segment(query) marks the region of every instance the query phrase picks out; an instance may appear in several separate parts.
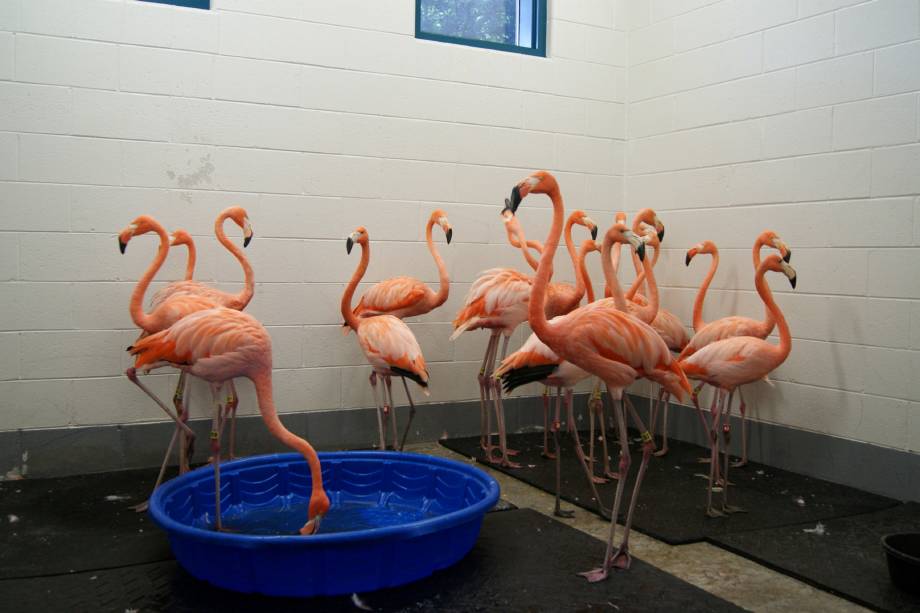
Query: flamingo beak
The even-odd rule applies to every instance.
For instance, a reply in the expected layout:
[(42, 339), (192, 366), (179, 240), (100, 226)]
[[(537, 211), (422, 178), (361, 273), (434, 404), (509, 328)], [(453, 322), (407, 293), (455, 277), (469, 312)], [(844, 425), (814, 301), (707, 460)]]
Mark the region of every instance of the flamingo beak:
[(597, 224), (589, 217), (585, 216), (584, 219), (585, 224), (589, 227), (592, 239), (593, 240), (597, 240), (598, 229)]
[(243, 244), (244, 248), (248, 246), (252, 239), (254, 234), (251, 226), (247, 218), (244, 222), (244, 240)]
[(347, 254), (350, 254), (352, 250), (354, 244), (354, 240), (352, 236), (347, 237), (346, 246), (346, 250)]
[(623, 234), (634, 249), (640, 260), (640, 261), (644, 261), (645, 253), (645, 241), (638, 237), (630, 230), (624, 230)]
[(126, 252), (127, 243), (123, 241), (119, 238), (118, 242), (119, 246), (119, 249), (122, 255)]
[(447, 244), (450, 244), (452, 239), (452, 228), (448, 227), (445, 234)]
[(657, 232), (658, 240), (663, 241), (665, 234), (665, 229), (663, 224), (656, 217), (655, 222), (655, 227)]
[(774, 247), (779, 250), (782, 255), (783, 260), (787, 263), (791, 261), (791, 251), (785, 243), (780, 238), (776, 237), (772, 241)]
[(689, 266), (693, 257), (697, 254), (697, 250), (695, 248), (687, 251), (685, 259), (685, 266)]
[(518, 207), (522, 201), (522, 197), (519, 185), (515, 185), (512, 190), (510, 198), (505, 198), (505, 210), (509, 211), (513, 214), (515, 214)]
[(795, 289), (797, 280), (797, 275), (795, 269), (785, 262), (781, 262), (782, 267), (782, 271), (788, 278), (793, 289)]

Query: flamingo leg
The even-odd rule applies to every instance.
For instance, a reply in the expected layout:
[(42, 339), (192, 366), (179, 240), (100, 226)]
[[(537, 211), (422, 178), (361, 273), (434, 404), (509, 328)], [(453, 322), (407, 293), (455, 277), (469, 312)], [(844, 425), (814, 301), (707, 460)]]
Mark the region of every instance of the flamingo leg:
[[(610, 529), (603, 563), (600, 568), (578, 574), (585, 577), (589, 582), (598, 582), (606, 578), (613, 563), (613, 544), (616, 534), (616, 522), (620, 508), (627, 475), (631, 461), (629, 451), (629, 445), (625, 423), (624, 397), (620, 399), (619, 408), (614, 402), (614, 413), (616, 418), (620, 448), (619, 478), (615, 495), (613, 508), (610, 514)], [(608, 394), (613, 395), (608, 384)]]
[(220, 450), (221, 417), (222, 409), (220, 401), (220, 384), (211, 384), (211, 391), (214, 404), (214, 412), (212, 422), (212, 428), (210, 434), (211, 450), (213, 458), (215, 491), (215, 531), (222, 531), (221, 511)]
[[(544, 386), (542, 397), (543, 403), (544, 428), (543, 435), (543, 450), (540, 455), (548, 459), (555, 459), (555, 455), (549, 451), (548, 444), (548, 437), (550, 432), (551, 426), (549, 422), (550, 401), (549, 396), (549, 386)], [(559, 449), (557, 445), (555, 449)]]
[(563, 518), (570, 518), (574, 517), (574, 510), (562, 510), (560, 497), (561, 495), (561, 451), (559, 443), (560, 411), (562, 399), (561, 394), (561, 388), (557, 388), (557, 394), (554, 418), (552, 425), (552, 430), (555, 454), (555, 469), (556, 485), (554, 515)]
[[(503, 407), (501, 401), (502, 393), (502, 389), (500, 381), (491, 376), (495, 368), (495, 359), (493, 355), (493, 360), (489, 372), (489, 378), (495, 382), (495, 393), (499, 404), (502, 408), (501, 423), (500, 428), (505, 430), (505, 423)], [(510, 339), (510, 335), (505, 335), (503, 339), (501, 356), (498, 362), (500, 364), (505, 360)], [(509, 448), (506, 443), (505, 449), (503, 453), (503, 457), (514, 456), (519, 454), (519, 450)], [(507, 434), (505, 431), (505, 438)]]
[(384, 405), (384, 413), (389, 415), (389, 425), (387, 426), (391, 431), (393, 442), (393, 450), (398, 450), (398, 437), (396, 415), (395, 405), (392, 394), (391, 375), (384, 375), (383, 379), (385, 390), (385, 398), (387, 398)]
[(720, 389), (716, 389), (711, 410), (712, 412), (712, 424), (709, 430), (710, 444), (710, 468), (707, 492), (707, 505), (706, 514), (710, 517), (723, 517), (724, 513), (715, 509), (712, 505), (712, 493), (714, 485), (717, 481), (718, 463), (718, 441), (717, 428), (720, 421), (720, 416), (723, 404), (722, 399), (724, 392)]
[(233, 380), (231, 379), (228, 384), (229, 388), (229, 394), (227, 398), (227, 407), (230, 413), (229, 449), (228, 453), (228, 457), (231, 461), (236, 458), (235, 453), (236, 416), (239, 399)]
[[(185, 400), (188, 392), (187, 379), (187, 373), (182, 370), (174, 393), (173, 404), (177, 415), (182, 422), (186, 424), (190, 415), (188, 404)], [(194, 439), (188, 439), (185, 431), (177, 427), (179, 443), (179, 474), (181, 475), (190, 470), (189, 463), (189, 459), (193, 454), (193, 443)]]
[[(657, 457), (662, 457), (667, 454), (669, 449), (668, 444), (668, 418), (670, 394), (662, 387), (659, 393), (658, 402), (659, 406), (663, 401), (664, 405), (662, 413), (662, 445), (661, 449), (655, 451), (654, 454)], [(652, 427), (655, 428), (655, 422), (653, 421)]]
[(587, 461), (591, 475), (595, 474), (594, 466), (595, 464), (594, 450), (595, 444), (595, 417), (594, 398), (593, 396), (588, 400), (587, 407), (587, 411), (589, 423), (589, 447)]
[(642, 433), (643, 443), (642, 459), (637, 474), (631, 497), (624, 529), (624, 535), (619, 547), (611, 560), (611, 564), (616, 567), (625, 570), (629, 568), (631, 564), (628, 542), (639, 493), (643, 479), (645, 475), (650, 458), (655, 448), (653, 437), (645, 428), (638, 416), (633, 411), (633, 416), (639, 429)]
[(381, 402), (378, 396), (377, 383), (377, 373), (372, 370), (369, 380), (373, 393), (375, 403), (379, 438), (379, 450), (385, 450), (386, 448), (384, 433), (383, 414)]
[(158, 405), (177, 425), (180, 428), (185, 432), (187, 436), (194, 438), (194, 432), (175, 414), (168, 408), (164, 402), (160, 399), (138, 379), (136, 371), (134, 367), (127, 369), (126, 374), (130, 381), (136, 385)]
[(583, 451), (575, 420), (573, 404), (573, 392), (571, 388), (565, 389), (565, 401), (568, 429), (573, 438), (576, 455), (584, 471), (597, 506), (598, 512), (603, 518), (608, 518), (609, 512), (604, 506), (601, 498), (596, 488), (596, 483), (606, 483), (607, 480), (593, 475), (587, 463), (587, 459)]
[(722, 511), (726, 513), (746, 512), (743, 508), (728, 504), (728, 491), (730, 484), (728, 477), (730, 452), (731, 432), (731, 427), (730, 423), (731, 415), (731, 409), (734, 392), (734, 389), (728, 394), (727, 408), (724, 415), (723, 436), (724, 466), (722, 498)]
[(481, 437), (480, 446), (486, 452), (488, 457), (491, 458), (492, 443), (491, 442), (491, 424), (490, 413), (491, 407), (490, 388), (486, 375), (486, 371), (489, 361), (489, 357), (494, 350), (497, 340), (499, 332), (494, 330), (490, 336), (478, 377), (480, 392), (481, 424)]
[(410, 430), (412, 421), (415, 415), (416, 411), (405, 377), (401, 377), (402, 382), (406, 393), (406, 395), (410, 408), (409, 418), (407, 423), (401, 440), (398, 449), (399, 451), (403, 451), (404, 445), (408, 434)]
[(741, 432), (742, 444), (742, 452), (740, 460), (732, 464), (733, 467), (738, 468), (746, 466), (748, 462), (748, 421), (746, 415), (746, 404), (743, 395), (742, 386), (737, 388), (739, 395), (740, 402), (739, 409), (741, 417), (742, 434)]
[[(174, 430), (165, 454), (156, 480), (151, 492), (151, 497), (155, 490), (159, 487), (163, 480), (170, 457), (179, 434), (181, 431), (177, 426)], [(129, 508), (137, 512), (143, 512), (147, 510), (149, 506), (149, 496), (148, 499)]]
[(600, 439), (602, 447), (603, 459), (603, 468), (604, 476), (610, 479), (619, 479), (618, 473), (611, 471), (609, 463), (609, 452), (608, 447), (605, 421), (606, 417), (606, 410), (602, 395), (598, 403), (598, 419), (600, 426)]

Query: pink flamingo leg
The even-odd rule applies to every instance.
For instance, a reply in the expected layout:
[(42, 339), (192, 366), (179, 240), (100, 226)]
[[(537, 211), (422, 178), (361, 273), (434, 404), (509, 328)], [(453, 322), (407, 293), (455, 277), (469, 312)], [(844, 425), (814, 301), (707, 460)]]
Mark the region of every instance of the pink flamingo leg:
[(556, 485), (554, 515), (563, 518), (570, 518), (574, 517), (574, 510), (562, 510), (561, 505), (561, 451), (559, 443), (560, 413), (562, 398), (560, 389), (557, 393), (555, 412), (552, 427), (555, 455), (555, 467)]
[(227, 408), (230, 414), (229, 448), (228, 457), (231, 460), (236, 459), (235, 449), (236, 416), (239, 399), (233, 380), (231, 379), (228, 384), (229, 388), (229, 394), (227, 398)]
[(136, 371), (134, 367), (127, 369), (126, 374), (130, 381), (136, 385), (147, 395), (176, 423), (178, 427), (185, 431), (188, 436), (194, 438), (194, 432), (175, 414), (165, 404), (162, 400), (161, 400), (138, 379)]
[(604, 506), (595, 484), (608, 481), (593, 475), (588, 466), (578, 434), (577, 426), (575, 421), (572, 397), (573, 393), (572, 388), (565, 389), (565, 399), (568, 428), (573, 438), (576, 455), (585, 473), (600, 515), (605, 518), (608, 516), (609, 512)]
[(392, 393), (391, 376), (386, 374), (383, 379), (385, 391), (385, 397), (387, 400), (384, 406), (385, 417), (389, 414), (389, 422), (388, 427), (391, 432), (393, 440), (393, 451), (398, 449), (398, 437), (395, 406)]
[[(655, 457), (662, 457), (667, 454), (669, 449), (668, 444), (668, 418), (670, 394), (662, 387), (660, 390), (657, 402), (659, 406), (664, 403), (662, 414), (662, 447), (654, 452)], [(653, 433), (657, 421), (653, 421), (651, 425)], [(658, 407), (655, 408), (657, 413)]]
[[(174, 430), (165, 454), (156, 480), (151, 492), (151, 496), (156, 489), (160, 486), (163, 480), (170, 457), (180, 431), (178, 427)], [(148, 499), (136, 505), (129, 507), (138, 513), (146, 511), (149, 507), (149, 496)]]
[[(587, 572), (578, 573), (592, 583), (603, 580), (608, 576), (613, 560), (613, 546), (616, 530), (616, 523), (622, 500), (626, 479), (631, 462), (629, 451), (627, 432), (625, 425), (624, 408), (625, 393), (619, 404), (618, 408), (614, 402), (614, 412), (616, 419), (620, 449), (619, 473), (621, 478), (618, 480), (613, 509), (610, 514), (610, 529), (603, 563), (601, 567)], [(610, 387), (608, 384), (608, 393), (613, 397), (610, 393)]]
[[(549, 422), (550, 401), (549, 398), (549, 387), (544, 386), (542, 397), (543, 403), (544, 426), (543, 437), (543, 450), (541, 454), (544, 458), (551, 459), (555, 459), (555, 455), (549, 451), (548, 444), (548, 437), (550, 432), (551, 426)], [(558, 451), (558, 444), (554, 446)]]
[(402, 438), (398, 447), (399, 451), (403, 451), (406, 439), (411, 427), (411, 424), (416, 412), (415, 406), (411, 397), (405, 377), (400, 377), (402, 381), (410, 408), (409, 418), (404, 431)]
[(384, 430), (381, 401), (378, 394), (377, 385), (377, 373), (372, 371), (369, 378), (369, 382), (371, 386), (374, 398), (378, 428), (379, 440), (379, 450), (385, 450), (386, 448), (384, 436)]
[(222, 531), (221, 510), (220, 455), (220, 432), (222, 428), (221, 419), (222, 408), (220, 401), (220, 384), (212, 384), (211, 387), (212, 398), (215, 406), (210, 435), (211, 449), (213, 459), (215, 490), (215, 531)]
[(481, 448), (487, 453), (487, 457), (491, 460), (492, 455), (491, 428), (491, 422), (490, 418), (491, 404), (490, 387), (487, 376), (487, 370), (489, 363), (490, 356), (497, 345), (497, 341), (499, 333), (497, 330), (492, 330), (478, 378), (480, 389), (481, 425)]
[(731, 427), (730, 423), (731, 415), (731, 409), (734, 392), (733, 389), (728, 398), (728, 405), (724, 416), (723, 435), (724, 467), (723, 482), (723, 499), (722, 510), (726, 513), (730, 513), (747, 512), (741, 507), (728, 504), (728, 489), (731, 484), (728, 478), (731, 435)]
[(712, 412), (712, 424), (709, 431), (710, 443), (710, 468), (707, 492), (707, 505), (706, 514), (710, 517), (724, 517), (724, 513), (715, 509), (712, 505), (712, 494), (713, 488), (718, 481), (718, 441), (717, 428), (720, 422), (721, 413), (724, 402), (723, 398), (724, 393), (721, 389), (716, 389), (711, 410)]
[[(187, 373), (183, 371), (180, 374), (180, 380), (176, 390), (176, 395), (174, 398), (174, 406), (182, 408), (182, 412), (179, 416), (183, 423), (187, 424), (188, 419), (190, 416), (189, 401), (190, 397), (189, 392), (189, 383), (187, 379)], [(190, 470), (190, 460), (194, 454), (194, 438), (187, 437), (185, 431), (177, 427), (179, 435), (180, 446), (179, 451), (179, 475), (184, 474)]]
[(738, 468), (746, 466), (748, 462), (748, 421), (746, 415), (746, 404), (743, 395), (742, 388), (740, 385), (737, 389), (739, 394), (740, 403), (739, 408), (742, 420), (742, 454), (740, 460), (732, 464), (733, 467)]

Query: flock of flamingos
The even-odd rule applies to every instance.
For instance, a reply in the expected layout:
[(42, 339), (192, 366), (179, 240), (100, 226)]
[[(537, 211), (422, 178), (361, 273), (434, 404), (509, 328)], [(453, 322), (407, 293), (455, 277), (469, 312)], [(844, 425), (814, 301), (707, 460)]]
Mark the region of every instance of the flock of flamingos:
[[(511, 268), (495, 268), (479, 273), (454, 321), (453, 337), (480, 328), (491, 331), (479, 375), (483, 451), (491, 462), (515, 469), (514, 450), (507, 448), (502, 393), (533, 381), (558, 389), (554, 420), (544, 430), (553, 434), (555, 453), (551, 453), (544, 433), (544, 455), (557, 460), (557, 514), (565, 516), (558, 503), (560, 405), (564, 394), (569, 429), (575, 438), (577, 454), (591, 485), (606, 479), (595, 476), (593, 452), (586, 458), (579, 441), (572, 408), (573, 386), (591, 376), (597, 380), (589, 405), (592, 429), (597, 414), (603, 435), (604, 418), (599, 386), (605, 385), (612, 403), (620, 449), (618, 470), (611, 472), (604, 447), (604, 476), (619, 479), (611, 512), (595, 497), (604, 515), (612, 520), (602, 567), (582, 574), (590, 581), (603, 580), (612, 568), (629, 568), (628, 538), (639, 492), (650, 455), (667, 452), (667, 438), (658, 452), (651, 433), (623, 391), (640, 377), (661, 386), (649, 419), (652, 430), (663, 405), (666, 430), (669, 397), (691, 397), (711, 445), (707, 514), (716, 516), (741, 510), (728, 504), (729, 422), (734, 391), (739, 391), (742, 418), (745, 410), (740, 386), (763, 379), (786, 359), (791, 349), (790, 331), (765, 279), (767, 271), (782, 272), (795, 288), (796, 273), (788, 263), (792, 252), (773, 231), (764, 231), (753, 244), (754, 284), (765, 306), (765, 320), (731, 316), (707, 323), (702, 320), (702, 302), (719, 263), (716, 244), (706, 240), (687, 251), (686, 265), (698, 254), (711, 254), (711, 266), (694, 303), (692, 338), (674, 314), (660, 308), (654, 270), (665, 228), (652, 209), (641, 210), (629, 228), (622, 212), (597, 244), (597, 225), (580, 210), (566, 218), (559, 184), (550, 173), (538, 170), (513, 187), (502, 214), (508, 238), (535, 271), (532, 277)], [(118, 235), (122, 254), (133, 237), (154, 231), (159, 237), (158, 253), (132, 292), (129, 313), (142, 334), (128, 350), (136, 360), (127, 377), (147, 394), (177, 423), (156, 483), (160, 483), (178, 439), (179, 472), (187, 472), (194, 441), (186, 399), (189, 374), (209, 382), (214, 408), (210, 445), (215, 475), (216, 529), (220, 530), (220, 443), (225, 423), (230, 422), (230, 457), (233, 453), (235, 416), (238, 399), (232, 380), (243, 376), (253, 381), (261, 415), (271, 434), (306, 457), (313, 479), (307, 520), (300, 534), (314, 534), (330, 507), (317, 454), (307, 441), (287, 430), (278, 417), (272, 395), (272, 357), (269, 333), (255, 318), (243, 311), (253, 296), (254, 274), (241, 249), (225, 236), (222, 225), (229, 218), (243, 230), (245, 248), (253, 234), (245, 209), (231, 206), (220, 214), (215, 223), (216, 237), (242, 264), (246, 283), (240, 294), (230, 294), (192, 280), (196, 250), (189, 234), (179, 229), (170, 238), (163, 227), (149, 216), (139, 216)], [(352, 298), (371, 258), (368, 230), (359, 226), (347, 239), (347, 252), (359, 244), (362, 258), (340, 301), (345, 335), (353, 331), (372, 369), (370, 380), (376, 404), (380, 447), (403, 448), (415, 412), (406, 378), (428, 391), (429, 377), (422, 350), (403, 318), (424, 314), (445, 303), (449, 290), (448, 273), (431, 235), (438, 224), (450, 244), (453, 230), (444, 211), (436, 210), (427, 222), (426, 241), (440, 273), (438, 292), (413, 277), (397, 277), (373, 285), (353, 308)], [(544, 243), (526, 239), (516, 216), (520, 204), (530, 194), (548, 194), (553, 206), (552, 226)], [(185, 279), (170, 284), (153, 296), (149, 313), (143, 307), (145, 293), (172, 246), (186, 245), (189, 252)], [(642, 437), (642, 457), (629, 503), (623, 538), (614, 552), (616, 524), (631, 463), (626, 425), (628, 414)], [(171, 409), (139, 380), (136, 373), (163, 366), (176, 367), (181, 373)], [(562, 234), (576, 272), (576, 286), (551, 282), (554, 257)], [(391, 378), (401, 378), (410, 404), (409, 418), (401, 439), (398, 435)], [(585, 265), (586, 255), (599, 250), (606, 282), (605, 298), (596, 299)], [(622, 245), (629, 247), (638, 275), (625, 295), (616, 277)], [(534, 332), (519, 350), (506, 356), (511, 333), (526, 321)], [(698, 403), (699, 391), (705, 383), (715, 388), (708, 420)], [(577, 250), (571, 234), (574, 224), (587, 228), (592, 235)], [(713, 507), (712, 494), (714, 484), (722, 483), (722, 505)], [(498, 445), (492, 444), (492, 410), (497, 421)], [(764, 340), (778, 327), (779, 345)], [(760, 260), (763, 246), (779, 251)], [(549, 396), (544, 392), (544, 417), (549, 411)], [(720, 430), (725, 462), (720, 463)], [(647, 246), (654, 249), (654, 258), (646, 257)]]

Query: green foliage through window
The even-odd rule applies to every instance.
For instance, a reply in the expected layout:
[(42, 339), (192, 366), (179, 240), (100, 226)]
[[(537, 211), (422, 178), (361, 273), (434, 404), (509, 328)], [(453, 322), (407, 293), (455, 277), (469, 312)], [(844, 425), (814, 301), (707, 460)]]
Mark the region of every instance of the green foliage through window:
[(416, 37), (524, 53), (536, 55), (545, 55), (545, 38), (546, 0), (416, 0)]

